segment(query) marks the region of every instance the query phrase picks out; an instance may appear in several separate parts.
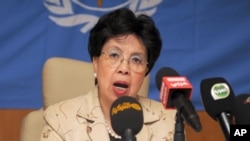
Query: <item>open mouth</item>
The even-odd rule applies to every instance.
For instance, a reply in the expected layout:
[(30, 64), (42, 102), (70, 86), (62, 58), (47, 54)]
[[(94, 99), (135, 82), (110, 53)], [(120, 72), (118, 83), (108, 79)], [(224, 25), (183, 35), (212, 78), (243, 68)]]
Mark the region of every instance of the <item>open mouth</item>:
[(129, 84), (118, 82), (116, 82), (112, 85), (114, 85), (114, 90), (117, 95), (125, 95), (127, 92), (129, 86), (127, 85)]

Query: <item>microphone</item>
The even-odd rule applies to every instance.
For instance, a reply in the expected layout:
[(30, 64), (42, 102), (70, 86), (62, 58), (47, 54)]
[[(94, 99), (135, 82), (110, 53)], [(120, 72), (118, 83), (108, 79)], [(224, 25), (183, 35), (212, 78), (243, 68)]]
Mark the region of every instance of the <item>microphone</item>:
[(235, 106), (235, 98), (234, 93), (231, 87), (227, 81), (224, 78), (220, 77), (213, 77), (215, 78), (210, 78), (202, 80), (200, 84), (200, 88), (202, 99), (203, 104), (206, 111), (213, 119), (217, 121), (218, 120), (221, 127), (223, 131), (225, 138), (229, 141), (230, 139), (230, 124), (232, 124), (232, 118), (231, 114), (233, 113)]
[(134, 98), (129, 96), (124, 96), (120, 97), (112, 103), (110, 110), (111, 125), (113, 129), (117, 134), (121, 136), (123, 141), (136, 141), (136, 137), (135, 136), (141, 129), (143, 125), (143, 113), (141, 104)]
[(157, 87), (160, 91), (160, 99), (163, 105), (166, 109), (172, 109), (176, 108), (178, 111), (183, 117), (188, 124), (196, 131), (201, 131), (201, 124), (198, 116), (196, 112), (194, 107), (189, 99), (191, 98), (192, 86), (186, 77), (182, 76), (178, 76), (180, 75), (173, 69), (168, 67), (164, 67), (159, 70), (156, 75), (156, 83)]
[(241, 94), (237, 96), (236, 97), (236, 106), (234, 114), (235, 116), (235, 124), (238, 125), (238, 124), (241, 125), (250, 125), (250, 94)]

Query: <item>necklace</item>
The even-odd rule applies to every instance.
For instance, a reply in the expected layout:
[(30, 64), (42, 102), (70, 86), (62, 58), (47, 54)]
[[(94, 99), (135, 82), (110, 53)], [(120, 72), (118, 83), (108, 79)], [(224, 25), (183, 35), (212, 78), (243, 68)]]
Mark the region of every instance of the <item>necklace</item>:
[(105, 125), (107, 130), (110, 135), (116, 139), (121, 139), (121, 136), (118, 135), (112, 131), (106, 121)]

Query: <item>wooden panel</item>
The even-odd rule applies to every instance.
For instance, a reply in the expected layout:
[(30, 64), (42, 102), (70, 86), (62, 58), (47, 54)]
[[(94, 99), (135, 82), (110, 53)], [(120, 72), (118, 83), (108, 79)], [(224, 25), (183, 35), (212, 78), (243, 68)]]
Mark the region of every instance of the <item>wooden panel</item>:
[[(21, 124), (22, 120), (23, 117), (30, 112), (34, 110), (31, 109), (0, 109), (0, 141), (19, 141)], [(202, 111), (198, 112), (201, 122), (202, 126), (202, 130), (201, 132), (197, 132), (192, 129), (189, 125), (185, 125), (186, 133), (186, 141), (220, 141), (225, 140), (221, 129), (218, 123), (209, 117), (206, 112)]]
[(198, 114), (199, 115), (202, 126), (202, 130), (200, 132), (196, 132), (191, 126), (187, 125), (185, 125), (186, 133), (186, 137), (187, 141), (224, 141), (225, 139), (222, 131), (218, 122), (214, 120), (204, 111), (199, 111)]
[(21, 124), (22, 120), (22, 119), (25, 115), (31, 111), (33, 110), (29, 109), (0, 109), (0, 141), (19, 141)]

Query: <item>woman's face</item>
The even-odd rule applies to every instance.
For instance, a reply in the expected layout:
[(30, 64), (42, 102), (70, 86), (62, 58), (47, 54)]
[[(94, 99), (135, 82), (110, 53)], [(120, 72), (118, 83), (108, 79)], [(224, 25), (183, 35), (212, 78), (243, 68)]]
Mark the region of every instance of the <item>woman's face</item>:
[(142, 42), (134, 35), (130, 33), (130, 35), (121, 36), (109, 39), (103, 46), (101, 56), (93, 58), (94, 71), (95, 71), (98, 82), (99, 95), (101, 103), (111, 103), (119, 97), (126, 95), (129, 96), (136, 97), (137, 94), (143, 82), (145, 75), (147, 71), (147, 56), (146, 49)]

